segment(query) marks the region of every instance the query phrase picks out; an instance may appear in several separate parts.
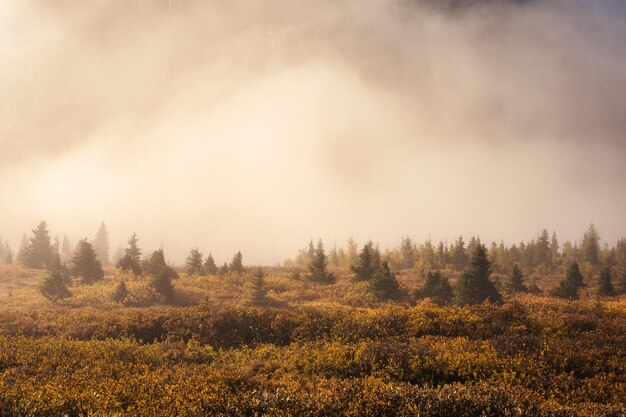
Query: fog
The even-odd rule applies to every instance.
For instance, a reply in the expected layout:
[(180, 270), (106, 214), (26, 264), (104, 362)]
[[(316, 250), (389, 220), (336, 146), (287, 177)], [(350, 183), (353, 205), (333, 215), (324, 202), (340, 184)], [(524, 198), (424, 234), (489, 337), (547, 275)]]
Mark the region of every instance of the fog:
[(371, 238), (383, 247), (396, 246), (404, 233), (417, 240), (452, 240), (457, 236), (479, 234), (483, 240), (527, 241), (545, 227), (556, 231), (561, 241), (579, 239), (592, 220), (606, 242), (612, 243), (626, 232), (626, 14), (619, 1), (449, 1), (367, 0), (257, 1), (139, 0), (61, 1), (5, 0), (0, 5), (0, 236), (16, 248), (22, 235), (44, 218), (53, 234), (92, 238), (102, 220), (107, 223), (113, 251), (135, 230), (145, 251), (163, 247), (169, 260), (180, 264), (193, 246), (223, 262), (241, 249), (245, 263), (275, 263), (291, 255), (311, 239), (323, 238), (327, 246), (342, 245), (350, 235), (361, 242)]

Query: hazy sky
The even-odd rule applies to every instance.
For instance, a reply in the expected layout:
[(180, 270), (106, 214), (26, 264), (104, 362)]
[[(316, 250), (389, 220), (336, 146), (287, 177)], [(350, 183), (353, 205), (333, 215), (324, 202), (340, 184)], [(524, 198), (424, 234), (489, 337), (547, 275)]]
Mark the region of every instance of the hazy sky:
[(370, 238), (386, 247), (395, 246), (405, 232), (415, 239), (452, 240), (459, 234), (480, 234), (483, 240), (528, 241), (544, 227), (557, 231), (561, 241), (579, 239), (592, 220), (610, 244), (626, 233), (626, 13), (618, 0), (453, 1), (417, 0), (233, 0), (106, 0), (90, 1), (0, 0), (0, 236), (16, 247), (23, 233), (45, 218), (53, 234), (68, 234), (72, 241), (94, 235), (102, 219), (109, 225), (113, 249), (136, 230), (146, 251), (163, 247), (170, 261), (181, 263), (190, 248), (197, 247), (222, 262), (241, 249), (246, 263), (273, 263), (291, 255), (311, 238), (323, 238), (327, 245), (342, 244), (352, 234), (360, 243)]

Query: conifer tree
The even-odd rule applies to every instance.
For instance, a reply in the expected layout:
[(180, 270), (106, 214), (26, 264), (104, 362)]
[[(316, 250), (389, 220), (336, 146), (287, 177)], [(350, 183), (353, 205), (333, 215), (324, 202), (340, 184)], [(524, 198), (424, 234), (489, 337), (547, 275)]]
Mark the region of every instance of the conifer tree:
[(229, 267), (230, 271), (235, 272), (240, 274), (243, 273), (244, 269), (242, 261), (242, 255), (240, 251), (238, 251), (233, 257), (233, 258)]
[(173, 297), (174, 293), (171, 276), (167, 269), (161, 268), (160, 270), (150, 277), (150, 285), (155, 291), (155, 292), (164, 297), (166, 301), (171, 301)]
[(583, 278), (582, 273), (581, 273), (577, 262), (572, 262), (569, 266), (565, 274), (564, 278), (560, 281), (559, 285), (551, 290), (550, 294), (559, 298), (572, 299), (577, 299), (578, 297), (579, 290), (584, 287)]
[(189, 255), (186, 260), (186, 265), (188, 275), (202, 275), (203, 271), (203, 256), (201, 252), (196, 248), (192, 249)]
[(612, 282), (612, 276), (610, 267), (604, 267), (600, 273), (598, 284), (598, 288), (597, 288), (599, 296), (611, 296), (615, 295), (615, 289)]
[(138, 265), (140, 262), (140, 257), (142, 252), (140, 248), (138, 247), (137, 243), (139, 239), (138, 238), (136, 233), (133, 233), (129, 239), (128, 242), (128, 247), (125, 251), (125, 253), (135, 260), (135, 261)]
[(69, 261), (71, 257), (71, 250), (69, 238), (65, 235), (64, 234), (61, 246), (61, 251), (60, 256), (61, 254), (61, 260), (65, 262)]
[(452, 248), (451, 255), (453, 264), (456, 270), (463, 270), (467, 266), (468, 258), (466, 253), (465, 244), (462, 236), (459, 236), (457, 240)]
[(108, 265), (110, 262), (110, 257), (109, 252), (110, 248), (108, 232), (106, 226), (104, 222), (102, 222), (96, 234), (95, 238), (93, 242), (93, 246), (98, 258), (102, 265)]
[(309, 272), (308, 277), (311, 281), (318, 283), (331, 284), (336, 282), (336, 277), (331, 273), (327, 271), (327, 260), (326, 256), (324, 252), (324, 247), (321, 238), (318, 242), (313, 259), (310, 262), (308, 268)]
[(118, 302), (118, 303), (122, 302), (127, 298), (128, 294), (128, 290), (124, 280), (120, 280), (116, 287), (115, 288), (111, 296), (111, 298), (114, 302)]
[(178, 278), (178, 275), (174, 269), (166, 263), (163, 248), (155, 251), (151, 254), (149, 258), (143, 261), (142, 266), (143, 271), (155, 278), (159, 274), (164, 271), (170, 279)]
[(66, 272), (62, 265), (58, 256), (57, 255), (48, 269), (48, 274), (41, 283), (39, 289), (44, 296), (50, 300), (55, 300), (67, 298), (72, 295), (65, 285), (66, 279)]
[(218, 274), (222, 276), (227, 275), (229, 272), (229, 268), (227, 262), (223, 262), (225, 263), (219, 268)]
[(402, 293), (400, 286), (396, 278), (396, 275), (390, 269), (388, 261), (384, 261), (369, 281), (369, 287), (379, 300), (392, 299), (397, 299), (401, 297)]
[(424, 285), (419, 289), (415, 293), (416, 298), (420, 299), (427, 298), (431, 299), (435, 303), (439, 305), (449, 304), (453, 299), (454, 295), (452, 287), (447, 278), (442, 275), (439, 271), (434, 272), (430, 271), (426, 276)]
[(535, 249), (534, 254), (535, 258), (534, 263), (537, 265), (543, 265), (547, 267), (551, 267), (552, 263), (552, 252), (550, 248), (550, 238), (547, 229), (544, 228), (541, 233), (538, 237), (535, 245)]
[(524, 277), (520, 267), (517, 263), (515, 263), (509, 276), (506, 286), (507, 291), (511, 293), (516, 293), (527, 292), (528, 290), (524, 282)]
[(584, 260), (591, 263), (593, 266), (597, 266), (600, 261), (600, 248), (599, 243), (600, 237), (593, 224), (592, 223), (587, 230), (584, 235), (581, 249), (582, 251)]
[(218, 268), (215, 263), (214, 259), (211, 254), (209, 254), (204, 264), (204, 270), (207, 275), (213, 275), (217, 274), (218, 270)]
[(24, 250), (21, 256), (21, 260), (25, 267), (40, 269), (50, 265), (54, 260), (54, 252), (52, 247), (47, 225), (45, 221), (41, 221), (37, 227), (32, 230), (32, 236), (29, 240), (28, 246)]
[(402, 238), (400, 251), (401, 263), (401, 267), (405, 269), (413, 268), (415, 264), (415, 259), (414, 254), (415, 250), (414, 245), (412, 241), (408, 235)]
[(29, 241), (25, 233), (24, 233), (21, 240), (17, 255), (17, 262), (20, 264), (24, 265), (26, 264), (26, 260), (27, 254), (29, 247)]
[(617, 292), (620, 294), (626, 294), (626, 268), (624, 268), (617, 283)]
[(345, 260), (347, 264), (343, 266), (348, 268), (355, 264), (357, 261), (358, 256), (357, 252), (358, 250), (358, 246), (352, 236), (348, 239), (347, 244), (347, 251)]
[(72, 259), (72, 275), (80, 277), (82, 284), (91, 284), (103, 278), (104, 274), (100, 261), (98, 261), (95, 251), (91, 243), (85, 239), (80, 241)]
[(481, 303), (486, 300), (495, 303), (502, 302), (501, 297), (494, 285), (489, 279), (491, 272), (491, 267), (487, 255), (486, 247), (477, 238), (472, 245), (473, 249), (468, 266), (460, 277), (456, 287), (456, 294), (457, 300), (461, 305)]
[(351, 270), (354, 274), (353, 281), (357, 282), (368, 281), (372, 279), (377, 270), (377, 265), (375, 265), (375, 262), (373, 250), (371, 242), (365, 245), (364, 245), (358, 259), (357, 265), (352, 265)]
[(126, 253), (117, 263), (116, 267), (124, 271), (131, 271), (135, 276), (139, 276), (143, 273), (141, 266), (137, 263), (133, 257)]
[(253, 276), (251, 291), (251, 297), (253, 302), (258, 303), (262, 302), (266, 299), (267, 289), (265, 283), (263, 270), (259, 267)]
[(315, 248), (312, 239), (311, 239), (308, 245), (307, 254), (309, 261), (314, 258), (315, 252)]
[(556, 260), (559, 256), (559, 245), (555, 231), (554, 230), (551, 238), (550, 247), (552, 253), (552, 257)]

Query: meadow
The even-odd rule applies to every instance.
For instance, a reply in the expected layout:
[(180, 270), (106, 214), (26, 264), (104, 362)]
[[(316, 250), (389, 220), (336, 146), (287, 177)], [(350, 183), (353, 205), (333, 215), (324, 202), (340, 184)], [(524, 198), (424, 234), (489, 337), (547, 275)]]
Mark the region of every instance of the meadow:
[[(72, 297), (51, 303), (36, 289), (45, 272), (8, 264), (0, 268), (0, 414), (5, 416), (154, 415), (183, 416), (219, 415), (228, 416), (313, 416), (332, 415), (355, 416), (454, 416), (621, 416), (626, 415), (626, 296), (597, 298), (588, 289), (577, 302), (530, 294), (507, 296), (502, 305), (438, 306), (427, 300), (416, 300), (409, 295), (396, 302), (380, 302), (368, 295), (367, 289), (339, 273), (337, 284), (318, 285), (296, 278), (285, 268), (267, 268), (265, 281), (269, 292), (263, 306), (249, 301), (251, 272), (218, 276), (189, 276), (182, 272), (174, 282), (175, 298), (166, 304), (149, 286), (147, 277), (134, 277), (116, 269), (107, 269), (104, 279), (89, 286), (71, 286)], [(399, 280), (405, 288), (418, 288), (424, 277), (411, 270), (400, 273)], [(111, 294), (121, 278), (127, 283), (128, 295), (123, 302), (112, 301)]]

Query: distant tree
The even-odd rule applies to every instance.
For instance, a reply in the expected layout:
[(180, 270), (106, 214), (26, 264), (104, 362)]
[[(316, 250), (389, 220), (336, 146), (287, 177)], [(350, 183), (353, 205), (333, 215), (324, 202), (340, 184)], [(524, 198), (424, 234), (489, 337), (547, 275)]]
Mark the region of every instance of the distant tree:
[(253, 276), (251, 291), (251, 297), (253, 302), (258, 303), (262, 302), (266, 299), (267, 290), (264, 278), (264, 274), (263, 270), (259, 267)]
[(415, 246), (408, 235), (402, 238), (400, 252), (400, 261), (401, 267), (407, 269), (415, 267)]
[(49, 300), (55, 300), (67, 298), (72, 295), (66, 286), (66, 270), (62, 265), (58, 256), (57, 256), (48, 269), (48, 274), (41, 283), (39, 287), (40, 292)]
[(111, 259), (112, 262), (116, 264), (125, 256), (125, 252), (124, 248), (120, 245), (118, 245), (115, 250)]
[(564, 277), (560, 282), (558, 286), (549, 291), (551, 295), (561, 298), (570, 299), (577, 299), (578, 297), (579, 290), (584, 287), (583, 277), (577, 262), (573, 262), (568, 267)]
[(141, 275), (143, 271), (139, 263), (130, 255), (126, 254), (119, 260), (116, 266), (120, 269), (124, 271), (132, 271), (133, 275), (137, 276)]
[(378, 266), (375, 261), (374, 256), (374, 251), (371, 242), (365, 245), (364, 244), (362, 251), (360, 252), (358, 260), (356, 265), (352, 265), (350, 269), (354, 274), (353, 281), (358, 282), (371, 280), (376, 272), (377, 272)]
[(353, 237), (351, 236), (347, 242), (346, 255), (345, 259), (346, 265), (344, 265), (347, 269), (353, 265), (357, 262), (358, 256), (357, 252), (358, 250), (358, 246)]
[(26, 258), (28, 255), (29, 246), (30, 244), (28, 239), (25, 233), (24, 233), (22, 237), (20, 245), (18, 249), (17, 258), (17, 262), (20, 264), (25, 265), (26, 263)]
[(486, 300), (494, 303), (498, 303), (502, 301), (501, 297), (494, 285), (489, 279), (491, 272), (491, 267), (487, 256), (487, 252), (485, 247), (478, 238), (473, 245), (473, 249), (468, 266), (460, 277), (456, 287), (456, 294), (457, 300), (461, 305), (481, 303)]
[(151, 275), (149, 283), (151, 287), (155, 290), (155, 292), (164, 297), (166, 301), (171, 301), (173, 297), (174, 292), (172, 282), (172, 278), (170, 273), (166, 268), (161, 268), (153, 275)]
[(308, 277), (311, 281), (318, 283), (331, 284), (336, 282), (336, 277), (331, 273), (327, 272), (327, 260), (326, 256), (324, 252), (324, 247), (321, 238), (318, 242), (313, 259), (310, 262), (308, 268), (309, 272)]
[(439, 271), (433, 272), (432, 271), (427, 274), (424, 285), (419, 289), (415, 293), (416, 298), (420, 299), (429, 298), (435, 303), (441, 305), (448, 304), (453, 300), (454, 296), (453, 290), (447, 278), (442, 275)]
[(382, 300), (389, 299), (399, 299), (402, 295), (402, 291), (394, 273), (390, 269), (388, 261), (383, 261), (373, 276), (369, 281), (369, 286), (371, 290), (376, 296), (377, 298)]
[(102, 265), (108, 265), (110, 262), (110, 256), (109, 252), (110, 248), (108, 232), (106, 226), (104, 222), (102, 222), (96, 234), (95, 238), (93, 242), (93, 246), (96, 253), (98, 259)]
[(538, 237), (535, 245), (534, 256), (535, 257), (534, 262), (535, 265), (543, 265), (547, 267), (551, 267), (552, 263), (552, 252), (550, 248), (550, 237), (548, 233), (547, 229), (544, 228), (541, 233)]
[(71, 258), (71, 251), (70, 242), (66, 234), (65, 236), (64, 234), (61, 246), (60, 254), (61, 256), (61, 260), (65, 262), (69, 261)]
[(219, 275), (223, 276), (228, 274), (229, 272), (229, 268), (227, 262), (223, 262), (225, 263), (220, 267), (218, 271), (218, 275)]
[(59, 255), (60, 253), (60, 244), (59, 239), (57, 234), (54, 239), (52, 244), (52, 248), (54, 256)]
[(139, 239), (138, 238), (136, 234), (137, 233), (133, 233), (129, 239), (128, 242), (128, 248), (125, 250), (126, 254), (133, 258), (137, 264), (139, 264), (142, 251), (141, 250), (138, 246), (137, 243)]
[(196, 248), (192, 249), (189, 255), (186, 260), (186, 265), (188, 275), (202, 275), (203, 271), (203, 254)]
[(336, 246), (330, 251), (328, 258), (329, 264), (330, 265), (334, 267), (339, 267), (340, 264), (338, 252)]
[(513, 293), (518, 293), (527, 292), (528, 290), (524, 282), (524, 277), (521, 269), (517, 263), (515, 263), (510, 274), (508, 278), (508, 282), (506, 284), (506, 288), (508, 292)]
[(626, 294), (626, 268), (624, 268), (617, 283), (617, 292), (620, 294)]
[(604, 267), (600, 273), (597, 290), (599, 296), (612, 296), (616, 294), (615, 289), (612, 282), (612, 276), (610, 267)]
[(168, 275), (169, 279), (179, 278), (178, 275), (174, 269), (166, 263), (164, 256), (163, 248), (153, 252), (148, 259), (144, 260), (142, 264), (142, 268), (144, 272), (154, 277), (155, 277), (164, 271)]
[(118, 284), (116, 286), (111, 296), (112, 301), (117, 302), (119, 303), (124, 301), (127, 298), (128, 294), (128, 290), (124, 280), (120, 280)]
[(307, 254), (307, 256), (309, 261), (314, 258), (315, 252), (315, 248), (312, 240), (311, 239), (308, 245)]
[(552, 254), (553, 259), (557, 259), (559, 256), (559, 244), (557, 239), (556, 232), (553, 231), (552, 237), (551, 238), (550, 247)]
[(103, 278), (104, 274), (100, 261), (97, 260), (97, 257), (92, 245), (88, 240), (81, 240), (78, 245), (72, 259), (72, 263), (73, 265), (71, 271), (74, 276), (80, 277), (82, 284), (91, 284)]
[(207, 275), (213, 275), (217, 274), (218, 270), (218, 269), (213, 258), (211, 254), (209, 254), (204, 264), (204, 270)]
[(582, 251), (584, 260), (591, 263), (593, 266), (597, 266), (600, 262), (600, 247), (599, 243), (600, 237), (593, 224), (593, 222), (587, 230), (584, 235), (581, 249)]
[(238, 251), (233, 257), (233, 258), (229, 267), (230, 271), (235, 272), (240, 274), (243, 273), (244, 269), (242, 259), (242, 255), (240, 251)]
[(54, 260), (54, 252), (52, 247), (47, 225), (45, 221), (41, 221), (37, 227), (32, 230), (32, 235), (27, 246), (21, 256), (21, 260), (24, 266), (32, 268), (41, 269), (50, 265)]
[(465, 247), (465, 244), (462, 236), (459, 236), (457, 240), (452, 248), (451, 253), (452, 260), (454, 267), (458, 270), (462, 270), (466, 267), (468, 262), (468, 258)]

